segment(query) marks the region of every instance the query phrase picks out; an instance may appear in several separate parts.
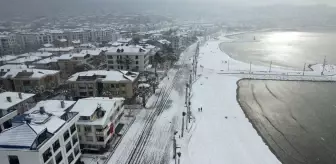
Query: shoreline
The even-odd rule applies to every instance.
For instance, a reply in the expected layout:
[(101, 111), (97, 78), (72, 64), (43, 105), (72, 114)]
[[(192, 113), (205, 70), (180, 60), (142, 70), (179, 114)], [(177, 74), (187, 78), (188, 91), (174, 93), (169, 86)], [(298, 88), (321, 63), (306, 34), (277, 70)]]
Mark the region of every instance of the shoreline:
[(240, 87), (239, 83), (244, 80), (248, 80), (243, 78), (241, 79), (239, 79), (236, 83), (237, 86), (236, 91), (236, 100), (239, 105), (239, 106), (245, 115), (245, 116), (249, 121), (253, 127), (256, 131), (259, 136), (262, 140), (267, 146), (269, 149), (280, 162), (283, 163), (283, 162), (280, 158), (280, 157), (276, 152), (274, 148), (270, 146), (270, 144), (262, 134), (261, 132), (254, 122), (253, 122), (251, 118), (245, 109), (242, 105), (240, 101), (239, 100), (240, 95), (239, 92)]

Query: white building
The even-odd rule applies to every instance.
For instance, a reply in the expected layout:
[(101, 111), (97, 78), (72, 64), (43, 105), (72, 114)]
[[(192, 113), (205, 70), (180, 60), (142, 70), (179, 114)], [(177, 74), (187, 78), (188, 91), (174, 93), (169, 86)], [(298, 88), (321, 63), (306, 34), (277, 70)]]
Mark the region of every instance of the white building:
[(11, 54), (15, 53), (18, 48), (19, 48), (17, 42), (16, 43), (16, 38), (15, 34), (9, 33), (0, 33), (0, 56), (7, 55), (7, 54)]
[(125, 46), (113, 47), (109, 48), (105, 54), (107, 58), (108, 63), (108, 68), (111, 69), (125, 70), (132, 71), (140, 72), (144, 71), (148, 68), (149, 62), (150, 50), (144, 48), (140, 46), (137, 46), (131, 45), (129, 46)]
[(69, 101), (48, 100), (38, 103), (35, 107), (28, 111), (23, 115), (15, 117), (13, 121), (16, 126), (1, 133), (0, 134), (0, 157), (2, 164), (73, 164), (77, 162), (81, 154), (77, 131), (75, 123), (76, 123), (79, 117), (78, 113), (74, 112), (67, 112), (75, 102)]
[(123, 107), (124, 99), (122, 98), (114, 98), (112, 99), (100, 97), (94, 98), (87, 98), (78, 100), (74, 107), (70, 111), (79, 113), (80, 117), (77, 123), (77, 128), (79, 136), (80, 143), (83, 150), (99, 150), (107, 147), (109, 142), (111, 139), (115, 131), (115, 127), (119, 124), (120, 119), (124, 113), (124, 105)]
[(36, 104), (33, 98), (34, 94), (23, 93), (15, 92), (2, 92), (4, 93), (0, 93), (0, 105), (1, 103), (0, 110), (0, 133), (4, 130), (9, 128), (12, 127), (12, 118), (19, 114), (21, 114), (26, 111)]
[[(92, 71), (79, 72), (72, 75), (67, 81), (70, 87), (74, 92), (74, 97), (86, 97), (111, 96), (116, 97), (133, 98), (135, 95), (135, 91), (137, 86), (137, 82), (139, 73), (135, 72), (124, 71), (108, 70), (110, 71), (104, 70), (90, 70)], [(105, 95), (107, 91), (110, 94)]]

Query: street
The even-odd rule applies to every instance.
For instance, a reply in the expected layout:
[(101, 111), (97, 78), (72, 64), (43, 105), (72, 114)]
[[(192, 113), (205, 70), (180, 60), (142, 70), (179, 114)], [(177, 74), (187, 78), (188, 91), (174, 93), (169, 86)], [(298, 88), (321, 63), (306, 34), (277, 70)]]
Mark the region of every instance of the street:
[(161, 84), (159, 85), (160, 91), (158, 95), (152, 95), (157, 97), (152, 98), (147, 102), (147, 106), (152, 106), (151, 109), (142, 110), (136, 117), (135, 121), (128, 131), (110, 159), (107, 163), (111, 164), (118, 163), (138, 164), (139, 163), (151, 163), (155, 164), (160, 163), (168, 163), (171, 157), (172, 139), (173, 132), (179, 127), (179, 117), (184, 109), (185, 84), (187, 83), (190, 74), (191, 66), (191, 61), (190, 59), (195, 53), (196, 44), (193, 44), (182, 53), (180, 58), (175, 67), (168, 72), (168, 77), (162, 80)]

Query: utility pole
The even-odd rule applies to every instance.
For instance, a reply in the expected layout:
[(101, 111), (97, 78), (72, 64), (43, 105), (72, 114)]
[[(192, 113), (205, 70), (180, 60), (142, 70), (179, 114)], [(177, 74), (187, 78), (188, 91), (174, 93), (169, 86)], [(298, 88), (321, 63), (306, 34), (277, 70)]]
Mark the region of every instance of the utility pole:
[(270, 63), (269, 72), (271, 72), (272, 64), (272, 60)]
[(179, 152), (177, 153), (178, 157), (178, 164), (180, 164), (180, 162), (181, 152)]
[(181, 133), (181, 137), (183, 137), (184, 131), (184, 118), (186, 114), (185, 112), (182, 112), (182, 124)]
[(251, 61), (250, 64), (250, 69), (249, 73), (251, 74)]
[(303, 77), (305, 74), (306, 62), (305, 64), (304, 62), (303, 73)]
[(186, 92), (185, 101), (185, 105), (187, 105), (188, 101), (188, 83), (186, 83)]
[(228, 60), (228, 72), (229, 70), (230, 60)]
[(176, 162), (176, 148), (177, 150), (176, 137), (177, 131), (174, 132), (173, 141), (173, 159), (175, 159), (175, 164)]
[(326, 57), (325, 55), (323, 65), (323, 69), (321, 73), (321, 75), (324, 75), (324, 73), (326, 62)]

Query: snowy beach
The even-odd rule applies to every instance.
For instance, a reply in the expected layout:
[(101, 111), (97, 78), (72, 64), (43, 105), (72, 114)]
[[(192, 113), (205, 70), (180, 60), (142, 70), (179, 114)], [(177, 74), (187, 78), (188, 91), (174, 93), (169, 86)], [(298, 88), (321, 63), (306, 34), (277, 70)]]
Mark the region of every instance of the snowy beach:
[[(284, 69), (280, 67), (274, 67), (270, 72), (268, 67), (253, 65), (234, 60), (220, 50), (219, 44), (225, 41), (231, 40), (222, 36), (217, 39), (208, 40), (200, 48), (200, 52), (198, 69), (197, 73), (199, 77), (193, 86), (192, 102), (192, 109), (195, 119), (195, 124), (187, 137), (182, 139), (181, 144), (182, 159), (181, 163), (195, 164), (240, 163), (248, 164), (251, 163), (259, 164), (263, 163), (267, 164), (280, 163), (280, 162), (263, 140), (246, 116), (240, 105), (237, 101), (237, 83), (243, 78), (254, 79), (289, 80), (314, 81), (334, 81), (334, 72), (327, 69), (332, 67), (327, 65), (325, 73), (329, 76), (321, 76), (321, 65), (316, 65), (312, 67), (316, 71), (309, 71), (305, 72), (305, 76), (302, 76), (302, 71), (297, 71), (290, 69)], [(197, 112), (199, 107), (203, 107), (203, 112)]]

